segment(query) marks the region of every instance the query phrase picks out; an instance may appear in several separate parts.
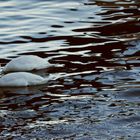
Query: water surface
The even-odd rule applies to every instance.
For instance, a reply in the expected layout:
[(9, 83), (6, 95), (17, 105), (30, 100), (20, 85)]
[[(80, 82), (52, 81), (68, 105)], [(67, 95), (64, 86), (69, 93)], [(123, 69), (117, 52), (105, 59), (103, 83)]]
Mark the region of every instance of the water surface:
[(122, 139), (127, 140), (138, 140), (140, 136), (140, 66), (140, 6), (140, 2), (136, 0), (70, 0), (66, 1), (62, 0), (27, 0), (23, 1), (13, 0), (8, 0), (4, 1), (0, 0), (0, 62), (2, 67), (12, 59), (18, 56), (32, 54), (42, 57), (56, 66), (36, 73), (45, 76), (49, 74), (67, 74), (68, 76), (60, 78), (54, 81), (49, 81), (46, 85), (27, 88), (0, 88), (0, 139), (28, 140), (33, 139), (77, 139), (94, 140), (109, 139), (118, 140)]

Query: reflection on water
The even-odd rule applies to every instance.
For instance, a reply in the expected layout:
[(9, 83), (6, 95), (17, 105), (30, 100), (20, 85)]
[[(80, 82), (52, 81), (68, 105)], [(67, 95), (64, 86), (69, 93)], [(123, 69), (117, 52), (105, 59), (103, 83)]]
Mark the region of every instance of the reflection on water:
[(6, 1), (0, 1), (0, 63), (3, 66), (13, 58), (22, 55), (34, 54), (43, 57), (56, 66), (39, 72), (40, 75), (55, 74), (67, 74), (67, 76), (54, 81), (49, 81), (46, 85), (28, 88), (0, 88), (0, 133), (1, 139), (21, 139), (26, 140), (35, 138), (40, 139), (99, 139), (133, 139), (138, 140), (140, 136), (139, 130), (140, 128), (140, 113), (139, 109), (140, 105), (140, 54), (140, 8), (140, 2), (136, 0), (80, 0), (76, 1), (72, 0), (67, 1), (61, 0), (27, 0), (20, 2), (17, 0), (8, 0)]

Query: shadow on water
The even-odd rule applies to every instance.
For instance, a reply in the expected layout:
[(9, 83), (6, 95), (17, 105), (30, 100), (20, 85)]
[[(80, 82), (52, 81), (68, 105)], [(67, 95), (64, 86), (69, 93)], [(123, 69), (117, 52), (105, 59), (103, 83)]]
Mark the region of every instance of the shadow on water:
[(56, 66), (50, 68), (35, 72), (40, 75), (45, 76), (49, 74), (66, 74), (67, 76), (59, 78), (56, 80), (50, 80), (46, 85), (34, 87), (18, 88), (0, 88), (0, 138), (3, 139), (25, 140), (32, 139), (92, 139), (98, 140), (103, 139), (119, 139), (138, 140), (140, 136), (140, 113), (139, 109), (140, 105), (140, 45), (140, 17), (139, 0), (93, 0), (80, 0), (76, 1), (72, 0), (67, 1), (61, 0), (43, 1), (45, 0), (37, 0), (33, 2), (32, 0), (20, 2), (16, 0), (8, 0), (6, 1), (0, 1), (0, 7), (2, 11), (0, 14), (0, 62), (3, 68), (11, 59), (21, 55), (28, 55), (33, 54), (44, 58)]

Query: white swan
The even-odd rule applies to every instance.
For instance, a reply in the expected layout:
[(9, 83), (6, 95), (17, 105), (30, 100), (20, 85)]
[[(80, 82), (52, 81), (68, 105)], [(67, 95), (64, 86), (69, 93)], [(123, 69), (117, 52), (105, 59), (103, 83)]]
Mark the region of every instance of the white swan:
[(27, 72), (14, 72), (12, 73), (11, 73), (4, 75), (0, 78), (0, 87), (15, 87), (26, 86), (30, 86), (41, 85), (47, 83), (47, 81), (52, 77), (44, 78), (38, 75)]
[(13, 59), (7, 64), (5, 66), (2, 71), (2, 73), (14, 72), (18, 71), (22, 72), (25, 71), (29, 71), (43, 69), (49, 67), (51, 64), (44, 59), (34, 55), (27, 55), (25, 56), (21, 56)]
[[(21, 56), (13, 59), (7, 64), (5, 66), (0, 73), (2, 73), (2, 76), (0, 78), (0, 87), (11, 87), (30, 86), (46, 84), (49, 80), (55, 80), (64, 76), (64, 74), (58, 74), (60, 73), (52, 74), (48, 74), (50, 75), (44, 78), (38, 75), (27, 72), (28, 71), (37, 70), (46, 68), (50, 66), (52, 66), (53, 65), (49, 63), (44, 59), (34, 55), (28, 55), (26, 56)], [(7, 73), (9, 74), (4, 74)]]

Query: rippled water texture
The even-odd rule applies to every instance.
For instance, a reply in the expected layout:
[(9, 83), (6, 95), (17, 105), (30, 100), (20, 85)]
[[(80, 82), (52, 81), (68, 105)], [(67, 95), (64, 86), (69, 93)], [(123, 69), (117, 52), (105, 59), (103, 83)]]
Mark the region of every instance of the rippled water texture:
[(0, 140), (6, 140), (10, 139), (19, 140), (23, 140), (38, 139), (42, 140), (51, 139), (102, 140), (139, 140), (140, 136), (140, 0), (67, 0), (25, 0), (21, 1), (17, 0), (0, 0), (0, 62), (2, 67), (13, 58), (19, 56), (32, 54), (40, 56), (47, 60), (56, 66), (36, 73), (45, 76), (49, 73), (54, 74), (67, 74), (67, 77), (62, 77), (54, 81), (50, 81), (45, 85), (37, 87), (25, 88), (0, 88)]

